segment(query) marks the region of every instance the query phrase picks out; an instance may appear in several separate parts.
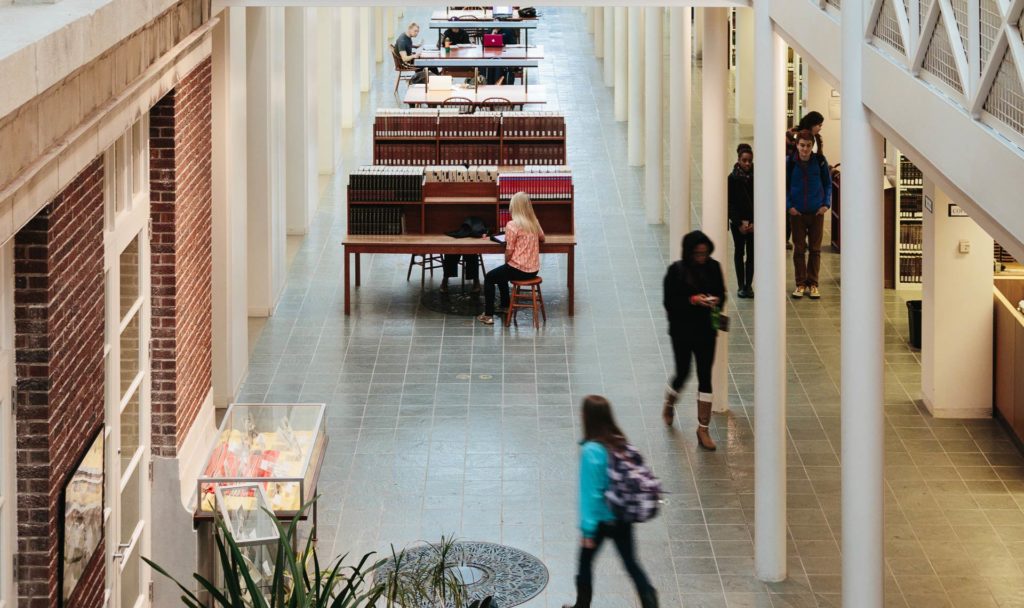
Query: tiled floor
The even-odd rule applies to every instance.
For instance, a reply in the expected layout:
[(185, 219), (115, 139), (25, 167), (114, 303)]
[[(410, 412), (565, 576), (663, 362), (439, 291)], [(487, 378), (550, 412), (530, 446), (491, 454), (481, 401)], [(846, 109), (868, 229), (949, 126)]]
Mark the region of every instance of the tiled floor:
[[(693, 381), (687, 385), (678, 428), (667, 432), (659, 418), (661, 390), (672, 362), (659, 295), (667, 248), (665, 227), (645, 225), (641, 204), (642, 170), (625, 166), (625, 124), (614, 122), (610, 89), (605, 89), (579, 9), (546, 9), (536, 39), (548, 52), (535, 82), (545, 82), (569, 121), (570, 161), (577, 180), (577, 316), (565, 317), (562, 260), (553, 255), (543, 262), (549, 321), (543, 330), (484, 327), (466, 318), (441, 316), (418, 307), (419, 285), (405, 282), (406, 257), (372, 256), (349, 318), (342, 316), (343, 173), (329, 185), (312, 231), (297, 252), (281, 306), (260, 332), (240, 401), (308, 401), (328, 403), (331, 441), (321, 485), (321, 553), (357, 553), (455, 533), (463, 538), (511, 543), (543, 558), (551, 572), (551, 585), (528, 606), (558, 606), (571, 599), (577, 538), (575, 493), (578, 423), (574, 407), (587, 392), (608, 395), (630, 439), (647, 454), (672, 494), (661, 517), (639, 527), (641, 558), (661, 593), (663, 607), (839, 606), (839, 308), (838, 255), (824, 254), (821, 301), (794, 301), (788, 309), (789, 581), (766, 586), (753, 577), (752, 302), (736, 301), (730, 343), (730, 414), (715, 416), (716, 454), (697, 450), (693, 433)], [(887, 607), (1024, 607), (1024, 459), (993, 421), (932, 420), (918, 406), (919, 356), (905, 345), (906, 315), (903, 297), (891, 291), (886, 294)], [(396, 106), (391, 70), (384, 64), (364, 107), (359, 126), (347, 136), (345, 170), (370, 160), (369, 108)], [(630, 606), (635, 600), (617, 559), (607, 549), (599, 561), (596, 606)], [(730, 254), (718, 252), (735, 291)]]

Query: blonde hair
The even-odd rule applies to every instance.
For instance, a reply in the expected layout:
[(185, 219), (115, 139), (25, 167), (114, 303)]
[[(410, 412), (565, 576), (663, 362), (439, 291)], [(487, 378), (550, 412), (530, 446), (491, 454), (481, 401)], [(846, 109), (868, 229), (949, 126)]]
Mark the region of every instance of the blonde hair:
[(418, 23), (414, 22), (410, 22), (406, 29), (406, 33), (407, 32), (413, 28), (419, 28), (419, 27)]
[(510, 215), (520, 229), (527, 233), (534, 234), (538, 234), (542, 233), (542, 229), (533, 209), (529, 195), (521, 191), (514, 194), (510, 202)]

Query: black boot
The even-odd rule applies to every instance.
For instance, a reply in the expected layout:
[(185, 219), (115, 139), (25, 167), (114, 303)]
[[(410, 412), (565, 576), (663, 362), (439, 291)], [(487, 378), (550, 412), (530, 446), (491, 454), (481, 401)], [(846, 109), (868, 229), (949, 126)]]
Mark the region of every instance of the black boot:
[[(577, 598), (575, 604), (569, 604), (563, 605), (563, 608), (590, 608), (592, 599), (593, 591), (592, 586), (586, 585), (581, 585), (578, 579), (576, 580)], [(653, 606), (657, 606), (656, 600)]]
[(641, 608), (658, 608), (659, 605), (656, 590), (652, 588), (640, 594)]

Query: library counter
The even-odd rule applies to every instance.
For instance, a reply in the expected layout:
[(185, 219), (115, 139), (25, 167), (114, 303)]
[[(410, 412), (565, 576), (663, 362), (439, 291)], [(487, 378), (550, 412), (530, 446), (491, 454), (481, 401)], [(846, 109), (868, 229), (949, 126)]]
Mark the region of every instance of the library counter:
[[(350, 254), (355, 256), (355, 287), (360, 286), (360, 254), (502, 254), (505, 247), (486, 238), (466, 238), (458, 239), (444, 235), (401, 235), (389, 236), (367, 235), (349, 235), (343, 240), (344, 264), (344, 314), (349, 315), (351, 311), (350, 298)], [(548, 235), (540, 247), (540, 254), (567, 254), (567, 311), (569, 316), (574, 316), (574, 258), (576, 239), (575, 235)]]

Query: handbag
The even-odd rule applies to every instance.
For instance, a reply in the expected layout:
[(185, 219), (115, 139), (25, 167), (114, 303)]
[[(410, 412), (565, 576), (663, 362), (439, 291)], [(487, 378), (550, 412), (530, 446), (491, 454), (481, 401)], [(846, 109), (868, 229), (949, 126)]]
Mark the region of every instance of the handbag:
[(537, 11), (535, 7), (523, 7), (517, 10), (520, 18), (536, 18), (538, 15)]
[(724, 332), (729, 332), (730, 318), (720, 307), (716, 306), (712, 309), (711, 318), (713, 329)]

